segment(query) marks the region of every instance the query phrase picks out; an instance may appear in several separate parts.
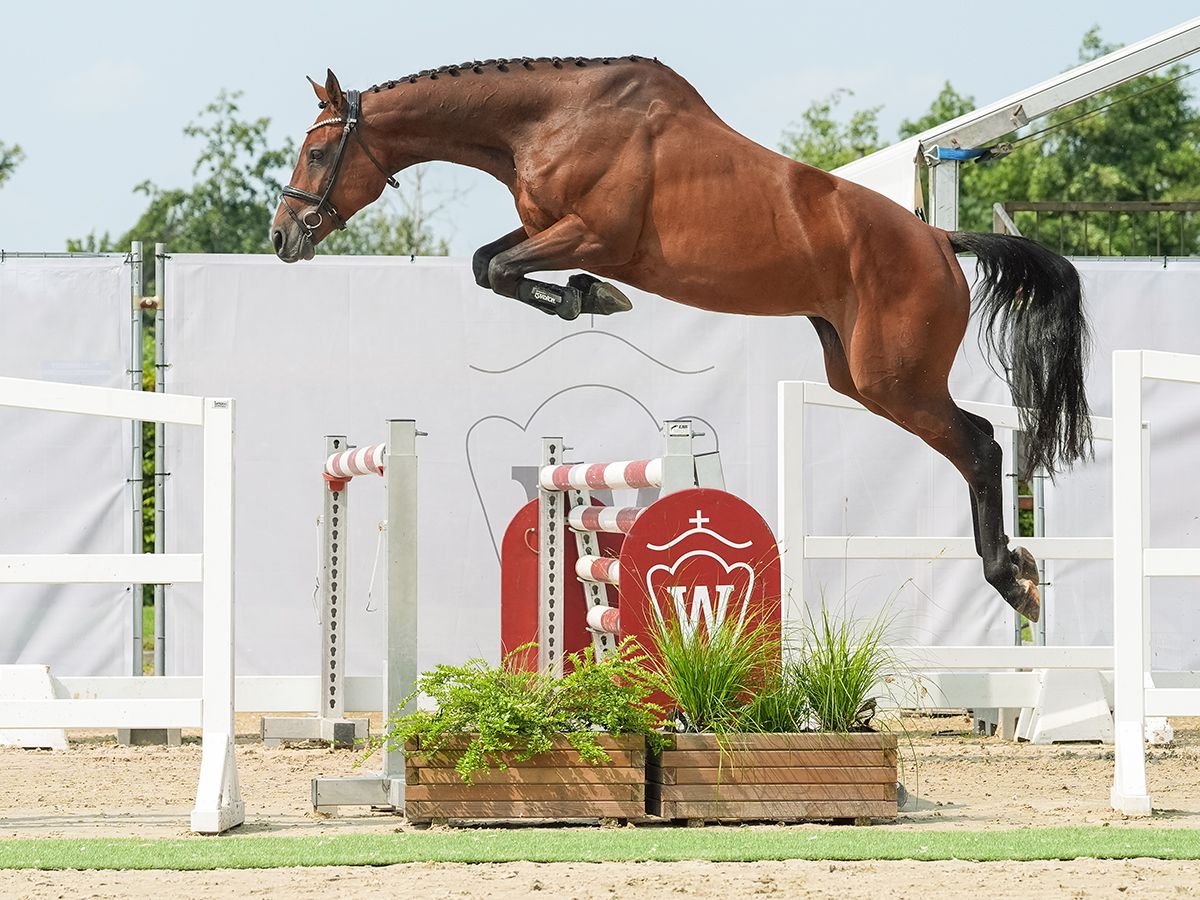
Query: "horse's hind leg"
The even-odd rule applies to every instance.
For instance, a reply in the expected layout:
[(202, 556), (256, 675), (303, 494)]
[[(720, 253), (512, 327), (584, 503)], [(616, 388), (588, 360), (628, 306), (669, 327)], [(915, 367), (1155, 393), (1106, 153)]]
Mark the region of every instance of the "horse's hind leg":
[[(624, 293), (612, 285), (587, 274), (572, 275), (565, 287), (527, 278), (530, 272), (607, 266), (623, 262), (619, 253), (592, 233), (578, 216), (572, 215), (562, 219), (532, 237), (513, 243), (490, 258), (487, 263), (487, 285), (494, 291), (565, 319), (573, 319), (582, 313), (605, 315), (631, 309), (632, 305)], [(480, 250), (475, 257), (517, 235), (517, 231)]]
[(982, 559), (985, 579), (1015, 610), (1033, 621), (1040, 618), (1040, 597), (1036, 560), (1023, 548), (1009, 549), (1009, 539), (1003, 529), (1002, 471), (1003, 453), (988, 428), (981, 427), (972, 416), (956, 406), (945, 388), (933, 391), (924, 383), (892, 381), (878, 383), (862, 392), (888, 411), (889, 416), (947, 458), (966, 479), (972, 495), (977, 548)]
[(884, 409), (862, 395), (854, 383), (842, 341), (835, 327), (827, 319), (812, 316), (808, 318), (816, 331), (822, 346), (827, 377), (830, 387), (842, 394), (858, 402), (875, 414), (893, 421)]

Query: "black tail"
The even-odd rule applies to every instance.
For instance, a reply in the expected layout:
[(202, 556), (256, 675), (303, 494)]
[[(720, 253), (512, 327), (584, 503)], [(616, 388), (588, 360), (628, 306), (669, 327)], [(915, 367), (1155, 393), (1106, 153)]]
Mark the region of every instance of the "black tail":
[(957, 252), (971, 252), (978, 258), (975, 305), (981, 316), (981, 336), (991, 353), (1002, 363), (1015, 405), (1019, 408), (1028, 452), (1020, 475), (1026, 479), (1038, 465), (1050, 472), (1091, 455), (1092, 432), (1084, 384), (1084, 369), (1090, 342), (1079, 275), (1069, 261), (1033, 240), (1017, 236), (983, 233), (948, 232), (951, 247)]

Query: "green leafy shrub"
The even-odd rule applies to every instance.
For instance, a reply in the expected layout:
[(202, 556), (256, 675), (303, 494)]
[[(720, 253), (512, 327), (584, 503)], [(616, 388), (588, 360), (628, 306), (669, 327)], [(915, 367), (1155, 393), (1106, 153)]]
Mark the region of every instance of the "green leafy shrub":
[(648, 700), (656, 685), (644, 664), (645, 658), (631, 641), (624, 641), (602, 662), (595, 662), (590, 653), (572, 655), (561, 680), (547, 673), (516, 671), (511, 662), (528, 648), (517, 648), (499, 667), (477, 658), (460, 665), (440, 665), (419, 677), (415, 694), (425, 694), (438, 705), (435, 711), (422, 710), (388, 719), (385, 734), (372, 748), (400, 749), (408, 742), (419, 739), (422, 753), (436, 753), (460, 735), (471, 736), (455, 767), (468, 784), (477, 771), (504, 766), (504, 753), (523, 761), (552, 749), (555, 736), (563, 735), (589, 764), (607, 763), (611, 758), (597, 740), (601, 733), (615, 735), (645, 735), (654, 743), (662, 741), (655, 730), (662, 721), (662, 709)]

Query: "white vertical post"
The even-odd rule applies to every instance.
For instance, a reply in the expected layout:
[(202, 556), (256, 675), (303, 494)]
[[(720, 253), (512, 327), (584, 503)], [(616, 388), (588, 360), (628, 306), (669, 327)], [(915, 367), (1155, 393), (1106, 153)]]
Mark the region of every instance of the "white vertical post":
[(796, 623), (802, 622), (804, 607), (805, 550), (804, 443), (805, 387), (802, 382), (779, 382), (777, 395), (778, 449), (778, 518), (777, 531), (781, 560), (782, 610), (783, 632), (785, 637)]
[[(164, 243), (155, 243), (155, 393), (165, 393), (164, 375), (165, 369), (165, 327), (164, 310), (166, 266), (166, 248)], [(154, 422), (155, 443), (154, 458), (154, 547), (157, 554), (165, 551), (165, 501), (166, 429), (164, 423)], [(154, 586), (154, 675), (161, 676), (166, 675), (165, 585), (159, 584)]]
[(233, 424), (234, 404), (232, 400), (207, 398), (204, 403), (203, 448), (203, 611), (202, 762), (195, 806), (191, 818), (192, 830), (202, 833), (219, 833), (244, 822), (244, 806), (240, 793), (234, 753), (234, 497)]
[[(321, 594), (320, 611), (321, 623), (316, 708), (318, 720), (343, 721), (345, 714), (344, 680), (348, 583), (348, 543), (346, 536), (350, 478), (337, 485), (322, 480), (323, 506), (322, 513), (320, 579)], [(326, 435), (323, 462), (333, 455), (350, 448), (345, 435)]]
[[(565, 492), (545, 490), (539, 486), (539, 549), (539, 610), (538, 651), (539, 670), (561, 678), (563, 672), (561, 648), (563, 594), (562, 587), (566, 573), (564, 561), (564, 547), (567, 534), (565, 500)], [(543, 438), (543, 466), (563, 464), (565, 450), (562, 437)]]
[[(128, 373), (130, 389), (136, 391), (142, 390), (142, 318), (141, 303), (144, 292), (143, 254), (141, 241), (133, 241), (131, 247), (130, 259), (131, 271), (131, 343)], [(131, 432), (132, 454), (129, 483), (132, 553), (141, 553), (143, 549), (142, 489), (143, 473), (143, 435), (142, 422), (135, 419), (128, 422)], [(132, 618), (130, 654), (131, 674), (137, 676), (143, 675), (143, 632), (142, 603), (143, 584), (131, 584), (130, 589)]]
[(660, 497), (696, 486), (695, 459), (693, 453), (693, 432), (691, 420), (667, 420), (663, 426), (665, 445), (662, 467), (662, 482), (659, 495)]
[(1142, 372), (1143, 356), (1141, 351), (1116, 351), (1113, 356), (1113, 630), (1115, 767), (1110, 799), (1113, 808), (1130, 815), (1149, 815), (1151, 807), (1146, 777), (1144, 737), (1147, 614), (1144, 569), (1145, 538), (1147, 533), (1144, 481), (1146, 469), (1142, 423)]
[[(416, 447), (417, 430), (415, 420), (390, 420), (388, 445), (384, 462), (387, 493), (387, 605), (384, 716), (416, 712), (416, 698), (409, 699), (402, 709), (395, 708), (415, 691), (418, 674), (418, 580), (417, 557), (418, 517), (418, 471)], [(404, 798), (405, 767), (403, 750), (384, 750), (383, 777), (391, 780), (391, 805), (403, 809)]]
[(937, 227), (949, 231), (957, 230), (959, 214), (959, 187), (960, 163), (955, 160), (934, 160), (928, 167), (928, 179), (930, 195), (929, 212), (929, 223)]

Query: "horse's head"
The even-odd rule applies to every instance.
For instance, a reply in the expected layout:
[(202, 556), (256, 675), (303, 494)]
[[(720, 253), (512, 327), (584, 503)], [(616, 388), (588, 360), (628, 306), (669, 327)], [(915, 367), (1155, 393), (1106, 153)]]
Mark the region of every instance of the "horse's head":
[(335, 229), (343, 228), (352, 215), (378, 198), (386, 184), (397, 185), (377, 152), (370, 149), (362, 131), (361, 97), (357, 91), (343, 92), (333, 71), (328, 71), (325, 86), (309, 80), (320, 102), (317, 119), (307, 132), (289, 185), (285, 188), (271, 227), (271, 240), (277, 255), (287, 263), (312, 258), (315, 245)]

